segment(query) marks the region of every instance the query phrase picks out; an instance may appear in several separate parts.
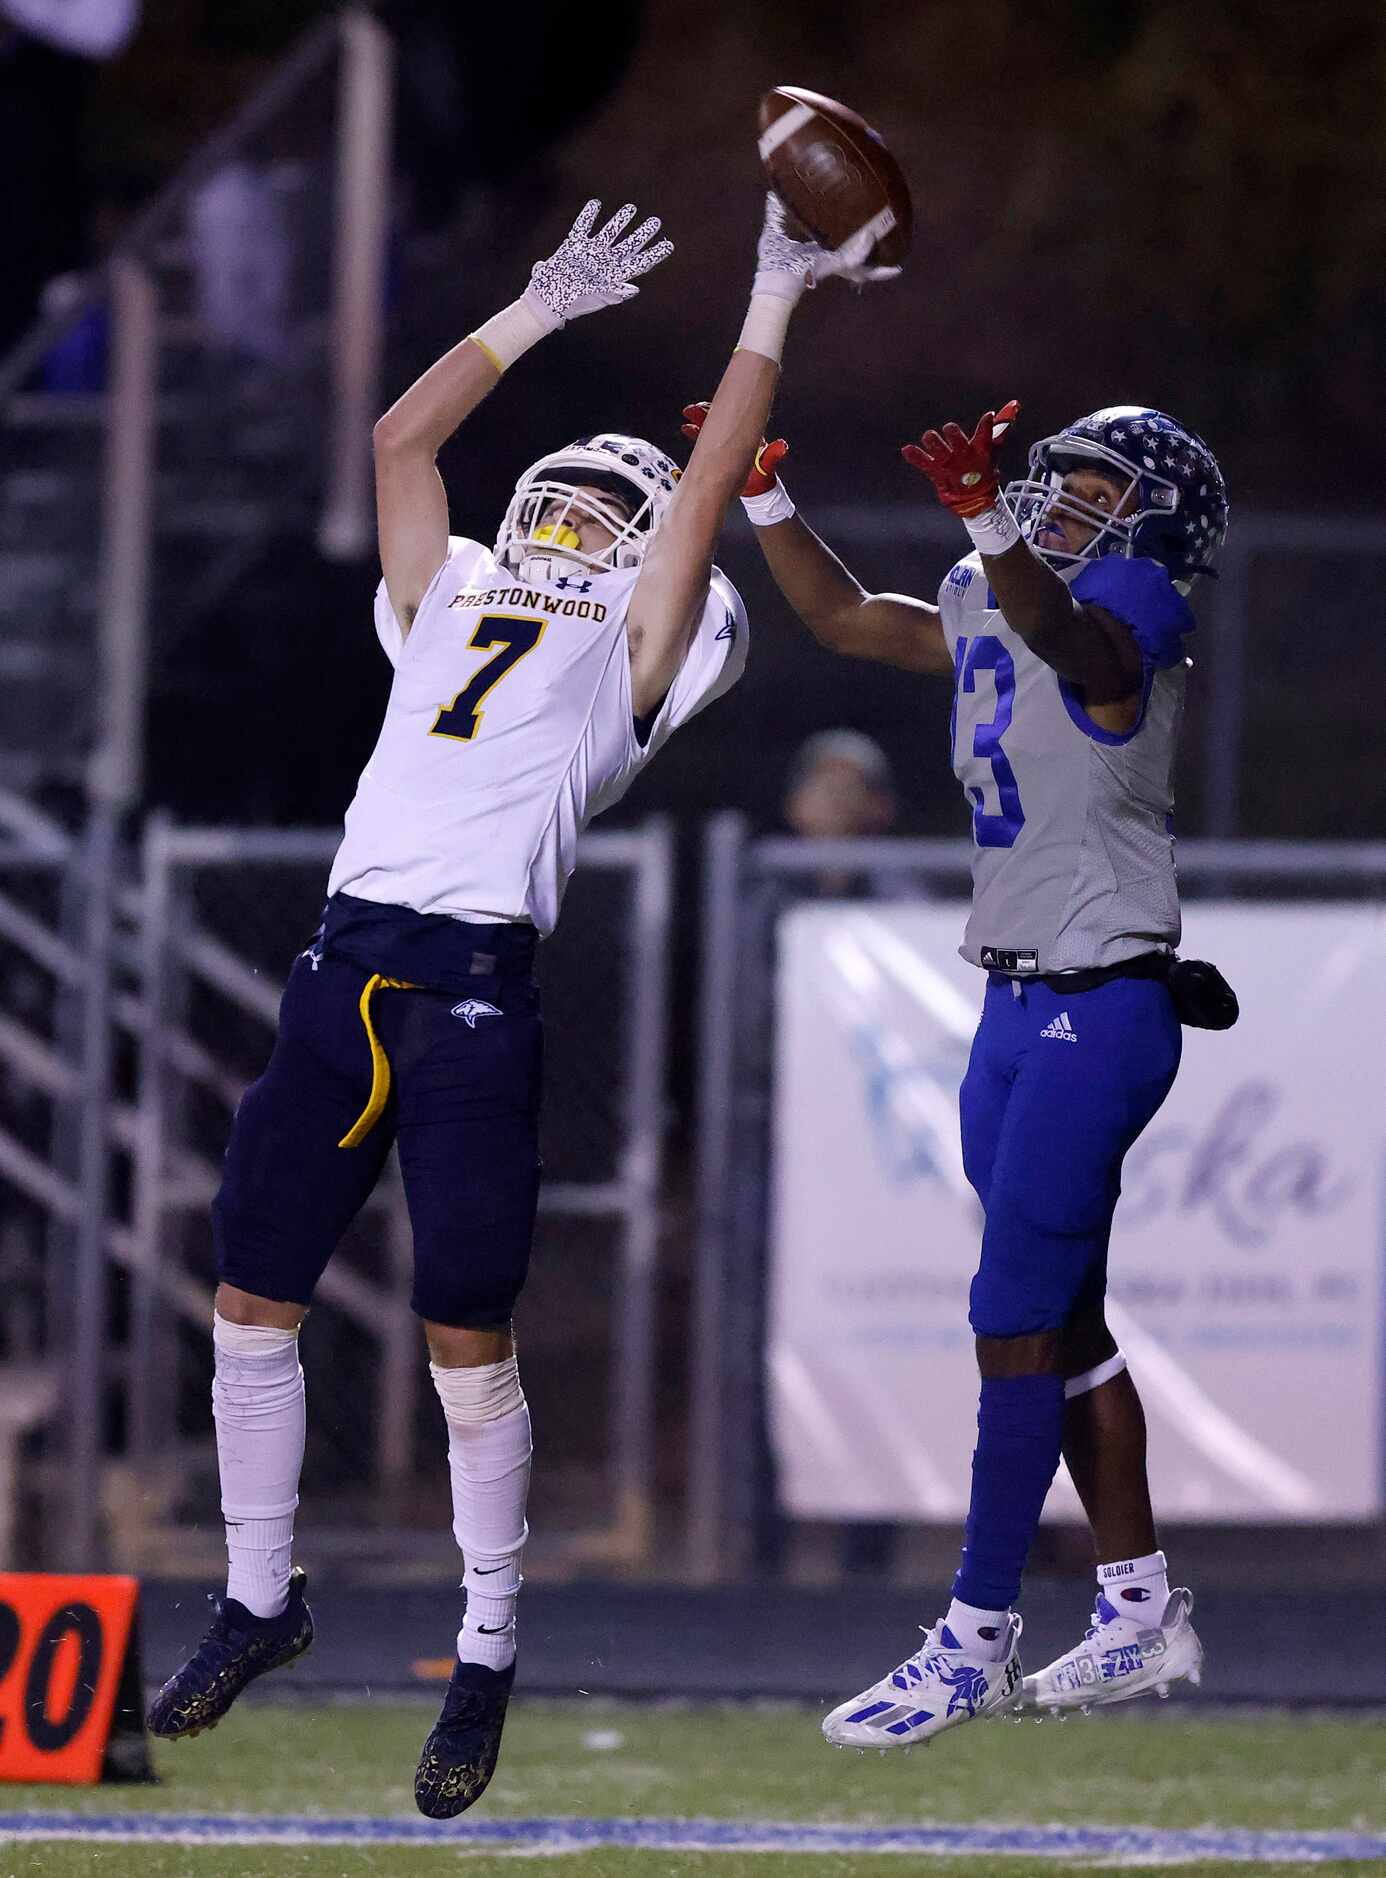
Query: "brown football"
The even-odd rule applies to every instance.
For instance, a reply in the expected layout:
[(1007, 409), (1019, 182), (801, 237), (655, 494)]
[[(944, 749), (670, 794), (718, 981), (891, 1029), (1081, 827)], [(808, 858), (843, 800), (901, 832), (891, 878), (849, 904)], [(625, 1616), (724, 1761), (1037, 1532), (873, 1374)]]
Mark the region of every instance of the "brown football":
[(835, 249), (884, 209), (894, 217), (893, 224), (878, 240), (870, 258), (874, 265), (899, 265), (910, 247), (913, 214), (910, 191), (902, 170), (879, 135), (857, 113), (831, 98), (795, 86), (777, 86), (762, 97), (759, 109), (759, 152), (770, 184), (792, 214), (823, 245)]

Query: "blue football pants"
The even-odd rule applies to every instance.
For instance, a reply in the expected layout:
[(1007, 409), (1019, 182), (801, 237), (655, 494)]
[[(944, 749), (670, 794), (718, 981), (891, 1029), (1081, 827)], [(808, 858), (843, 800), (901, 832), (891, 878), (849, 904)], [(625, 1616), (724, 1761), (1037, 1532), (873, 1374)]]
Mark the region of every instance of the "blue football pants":
[(1059, 1329), (1105, 1294), (1108, 1244), (1124, 1156), (1164, 1102), (1179, 1066), (1182, 1034), (1170, 994), (1163, 982), (1119, 977), (1086, 991), (1059, 991), (1044, 983), (991, 977), (960, 1098), (964, 1167), (986, 1213), (980, 1263), (971, 1288), (970, 1324), (978, 1335), (1002, 1338)]

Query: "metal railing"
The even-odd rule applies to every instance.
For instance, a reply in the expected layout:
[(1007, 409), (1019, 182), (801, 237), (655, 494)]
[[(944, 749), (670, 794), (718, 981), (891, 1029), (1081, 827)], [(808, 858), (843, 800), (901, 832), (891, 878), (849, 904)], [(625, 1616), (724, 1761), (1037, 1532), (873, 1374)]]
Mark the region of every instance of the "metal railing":
[[(232, 880), (251, 868), (326, 867), (339, 838), (333, 831), (178, 827), (154, 817), (146, 830), (141, 867), (139, 1074), (134, 1119), (132, 1236), (140, 1255), (133, 1276), (127, 1380), (130, 1402), (130, 1459), (146, 1471), (155, 1467), (170, 1428), (168, 1314), (198, 1298), (194, 1320), (205, 1335), (210, 1325), (210, 1290), (179, 1271), (170, 1222), (180, 1215), (204, 1213), (217, 1186), (217, 1166), (178, 1133), (179, 1091), (195, 1085), (213, 1099), (228, 1126), (243, 1085), (182, 1017), (192, 988), (202, 988), (263, 1030), (266, 1050), (277, 1016), (279, 988), (194, 911), (186, 888), (222, 870)], [(647, 1558), (654, 1538), (654, 1303), (661, 1186), (667, 971), (671, 920), (672, 844), (668, 826), (658, 820), (633, 831), (588, 834), (581, 847), (581, 876), (612, 875), (629, 881), (625, 1013), (609, 1067), (622, 1092), (618, 1147), (609, 1172), (545, 1181), (539, 1204), (543, 1217), (609, 1221), (616, 1236), (616, 1293), (612, 1301), (612, 1379), (607, 1446), (609, 1521), (584, 1533), (584, 1553), (634, 1565)], [(329, 1264), (319, 1291), (377, 1350), (380, 1410), (374, 1432), (374, 1474), (382, 1495), (410, 1475), (415, 1410), (422, 1371), (418, 1325), (408, 1305), (412, 1241), (397, 1172), (392, 1171), (374, 1197), (386, 1241), (385, 1273), (374, 1283), (339, 1261)]]
[[(0, 416), (28, 440), (61, 437), (76, 422), (99, 427), (100, 449), (70, 458), (61, 477), (82, 479), (82, 503), (66, 488), (64, 509), (75, 517), (85, 505), (92, 470), (99, 467), (100, 594), (91, 647), (83, 646), (84, 669), (101, 668), (100, 712), (91, 725), (94, 746), (85, 778), (93, 800), (127, 808), (140, 798), (150, 595), (159, 517), (154, 490), (169, 426), (191, 429), (217, 422), (208, 395), (162, 389), (162, 362), (171, 347), (218, 357), (211, 333), (171, 309), (166, 279), (171, 256), (186, 256), (183, 222), (199, 191), (289, 114), (308, 88), (335, 77), (332, 261), (324, 317), (312, 325), (314, 359), (293, 361), (297, 381), (318, 370), (325, 382), (322, 420), (296, 429), (294, 486), (320, 488), (316, 535), (325, 556), (350, 559), (367, 551), (375, 538), (368, 440), (379, 405), (391, 167), (393, 49), (390, 37), (364, 6), (349, 5), (308, 31), (264, 84), (138, 217), (107, 258), (0, 365)], [(33, 394), (21, 389), (65, 335), (104, 307), (109, 317), (110, 359), (106, 392), (79, 396)]]
[[(84, 667), (97, 666), (101, 679), (83, 695), (100, 700), (84, 775), (87, 809), (80, 841), (13, 796), (0, 805), (0, 847), (9, 864), (62, 876), (63, 921), (46, 925), (9, 894), (0, 895), (0, 933), (54, 980), (62, 1043), (22, 1033), (8, 1017), (0, 1031), (0, 1058), (47, 1093), (53, 1104), (54, 1151), (48, 1161), (0, 1127), (0, 1171), (46, 1213), (61, 1252), (51, 1263), (72, 1279), (49, 1313), (70, 1325), (70, 1351), (99, 1357), (104, 1345), (106, 1260), (113, 1255), (135, 1271), (136, 1333), (142, 1339), (167, 1275), (151, 1267), (150, 1242), (111, 1215), (112, 1154), (147, 1144), (147, 1120), (136, 1123), (112, 1092), (114, 1038), (148, 1017), (144, 1002), (120, 985), (120, 927), (133, 910), (122, 890), (122, 824), (141, 796), (160, 426), (174, 411), (160, 389), (161, 357), (173, 331), (186, 344), (188, 323), (169, 320), (162, 302), (161, 270), (195, 193), (226, 164), (241, 155), (337, 64), (336, 153), (332, 287), (320, 345), (330, 390), (319, 539), (326, 554), (358, 555), (373, 539), (368, 450), (378, 393), (389, 188), (393, 53), (389, 37), (364, 6), (349, 6), (306, 33), (264, 85), (143, 212), (106, 261), (0, 365), (0, 414), (32, 435), (68, 429), (75, 404), (20, 389), (58, 340), (102, 304), (110, 311), (110, 379), (105, 395), (75, 401), (78, 418), (99, 425), (99, 599), (91, 646), (83, 645)], [(89, 1382), (68, 1392), (65, 1556), (89, 1562), (97, 1542), (103, 1391)], [(174, 1286), (181, 1310), (202, 1310), (201, 1293)], [(137, 1401), (138, 1440), (149, 1438), (149, 1404)], [(65, 474), (89, 478), (88, 459), (77, 457)], [(200, 416), (197, 403), (181, 400), (182, 422)]]
[[(204, 1222), (235, 1105), (272, 1044), (280, 984), (261, 958), (291, 959), (338, 838), (334, 831), (185, 828), (151, 817), (138, 850), (101, 850), (108, 830), (77, 838), (21, 800), (0, 795), (0, 949), (50, 986), (43, 1026), (10, 1009), (0, 1014), (0, 1073), (47, 1104), (41, 1140), (0, 1116), (0, 1186), (22, 1200), (32, 1219), (32, 1283), (47, 1287), (45, 1365), (66, 1377), (62, 1426), (53, 1428), (43, 1475), (51, 1494), (44, 1560), (89, 1569), (104, 1556), (103, 1503), (113, 1461), (129, 1468), (155, 1546), (189, 1468), (210, 1458), (210, 1419), (179, 1414), (191, 1369), (208, 1368), (213, 1276)], [(655, 1532), (655, 1293), (662, 1178), (667, 983), (672, 911), (672, 843), (668, 825), (655, 820), (638, 829), (584, 836), (580, 873), (620, 885), (620, 964), (610, 934), (579, 919), (572, 938), (601, 959), (610, 1008), (584, 1046), (613, 1097), (611, 1154), (589, 1160), (580, 1142), (541, 1193), (544, 1220), (599, 1223), (615, 1275), (609, 1310), (610, 1369), (604, 1506), (582, 1508), (581, 1555), (630, 1566), (648, 1562)], [(364, 1348), (376, 1400), (363, 1475), (380, 1519), (397, 1513), (415, 1467), (416, 1409), (423, 1374), (420, 1335), (408, 1302), (413, 1251), (402, 1191), (393, 1164), (370, 1202), (375, 1267), (367, 1273), (340, 1259), (329, 1265), (318, 1294)], [(240, 911), (248, 872), (261, 881), (295, 874), (293, 892), (274, 902), (262, 954), (249, 955), (235, 930), (219, 930), (215, 910)], [(114, 1403), (125, 1438), (112, 1448), (106, 1416)], [(12, 1444), (0, 1462), (14, 1476)], [(44, 910), (28, 903), (42, 886)]]

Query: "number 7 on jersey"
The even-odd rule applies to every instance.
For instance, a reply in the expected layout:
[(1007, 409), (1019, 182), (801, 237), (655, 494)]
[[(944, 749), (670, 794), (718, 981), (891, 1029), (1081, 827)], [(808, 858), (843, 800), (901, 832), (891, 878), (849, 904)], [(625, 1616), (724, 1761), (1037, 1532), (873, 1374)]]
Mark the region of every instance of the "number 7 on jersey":
[(476, 735), (483, 719), (482, 702), (500, 681), (540, 642), (548, 622), (544, 618), (485, 615), (480, 619), (468, 644), (471, 649), (484, 650), (499, 648), (495, 656), (480, 667), (468, 683), (447, 706), (440, 707), (429, 734), (470, 742)]

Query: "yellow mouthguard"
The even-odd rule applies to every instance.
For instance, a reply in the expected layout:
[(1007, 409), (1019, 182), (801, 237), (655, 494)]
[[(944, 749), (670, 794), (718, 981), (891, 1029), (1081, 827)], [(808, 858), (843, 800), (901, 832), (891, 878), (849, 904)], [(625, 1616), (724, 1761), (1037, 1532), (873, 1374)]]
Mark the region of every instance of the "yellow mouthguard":
[(571, 527), (566, 524), (545, 524), (534, 531), (533, 540), (541, 545), (551, 545), (560, 549), (580, 550), (581, 543), (579, 534)]

